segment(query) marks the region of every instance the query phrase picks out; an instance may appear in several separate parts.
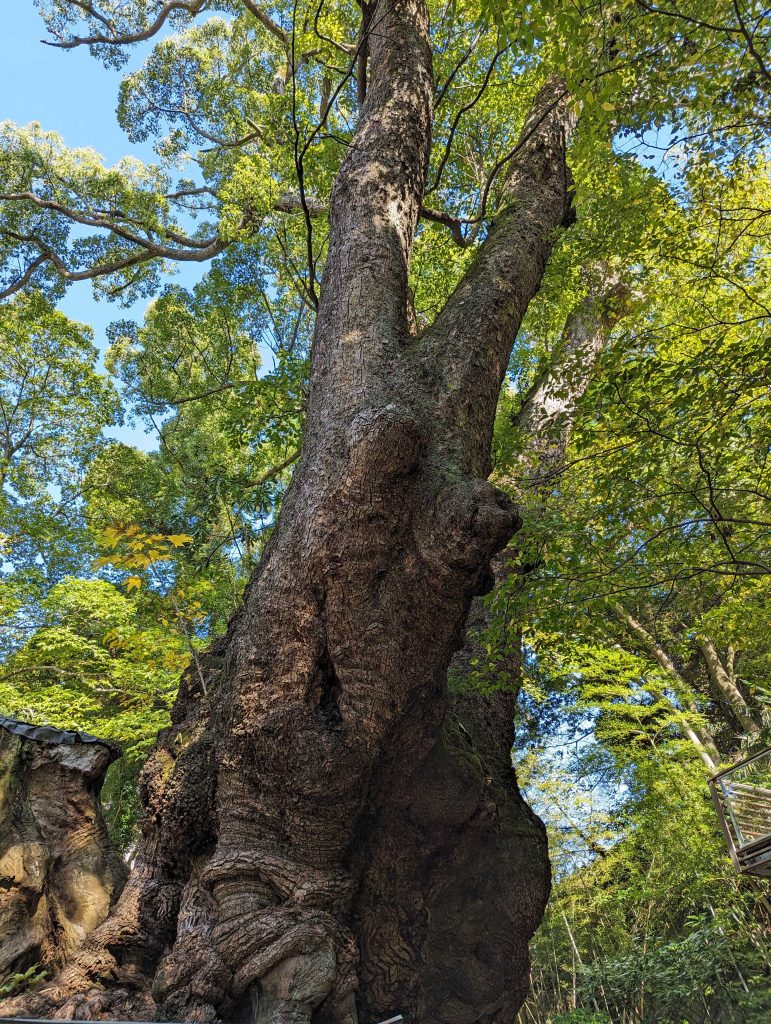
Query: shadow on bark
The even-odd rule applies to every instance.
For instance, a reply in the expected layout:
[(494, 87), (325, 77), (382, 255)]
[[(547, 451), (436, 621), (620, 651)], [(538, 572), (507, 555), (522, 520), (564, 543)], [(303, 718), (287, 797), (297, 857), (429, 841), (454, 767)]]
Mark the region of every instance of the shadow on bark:
[(373, 1022), (399, 1011), (413, 1024), (503, 1024), (514, 1019), (527, 993), (529, 970), (528, 943), (541, 919), (550, 888), (550, 873), (544, 826), (520, 796), (510, 758), (515, 696), (509, 692), (488, 696), (458, 696), (448, 700), (439, 739), (426, 745), (424, 757), (414, 761), (415, 737), (405, 734), (392, 750), (380, 785), (389, 795), (364, 824), (370, 834), (357, 846), (356, 869), (360, 882), (355, 929), (361, 950), (360, 1020)]

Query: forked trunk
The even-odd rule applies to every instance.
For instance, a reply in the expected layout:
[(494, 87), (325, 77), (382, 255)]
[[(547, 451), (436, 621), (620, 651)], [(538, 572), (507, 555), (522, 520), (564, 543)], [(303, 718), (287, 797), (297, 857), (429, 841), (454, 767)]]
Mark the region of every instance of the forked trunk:
[(503, 210), (465, 277), (430, 330), (417, 338), (410, 330), (407, 274), (429, 155), (433, 88), (427, 17), (422, 0), (398, 0), (370, 10), (370, 70), (361, 122), (335, 185), (330, 212), (330, 240), (312, 353), (312, 379), (302, 457), (268, 549), (227, 632), (205, 661), (205, 690), (198, 672), (184, 678), (172, 722), (143, 771), (142, 850), (118, 907), (54, 984), (24, 1007), (41, 1010), (71, 998), (67, 1012), (80, 1016), (130, 1007), (137, 1016), (158, 1011), (141, 994), (178, 1018), (349, 1024), (402, 1013), (410, 1024), (510, 1022), (526, 992), (528, 940), (540, 918), (549, 887), (544, 828), (519, 798), (509, 761), (511, 706), (479, 700), (450, 704), (446, 686), (447, 666), (461, 641), (470, 601), (491, 586), (490, 560), (520, 524), (508, 500), (486, 481), (496, 401), (517, 329), (545, 269), (556, 231), (570, 213), (565, 150), (572, 123), (562, 85), (553, 82), (540, 93), (502, 188)]

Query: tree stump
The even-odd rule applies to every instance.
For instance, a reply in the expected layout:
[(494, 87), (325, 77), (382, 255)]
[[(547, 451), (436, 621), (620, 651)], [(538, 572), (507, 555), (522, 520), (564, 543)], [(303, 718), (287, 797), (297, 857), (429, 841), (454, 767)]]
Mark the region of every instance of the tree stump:
[(128, 870), (110, 842), (100, 803), (100, 793), (107, 768), (121, 754), (117, 747), (84, 734), (33, 726), (0, 716), (0, 976), (39, 964), (48, 971), (59, 967), (105, 917), (120, 893)]

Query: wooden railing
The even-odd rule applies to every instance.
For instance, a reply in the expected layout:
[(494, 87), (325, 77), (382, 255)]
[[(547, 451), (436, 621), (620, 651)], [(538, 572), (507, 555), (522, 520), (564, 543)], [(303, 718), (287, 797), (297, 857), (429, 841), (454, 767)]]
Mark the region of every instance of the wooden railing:
[(709, 784), (731, 857), (737, 870), (743, 873), (771, 875), (771, 747), (712, 777)]

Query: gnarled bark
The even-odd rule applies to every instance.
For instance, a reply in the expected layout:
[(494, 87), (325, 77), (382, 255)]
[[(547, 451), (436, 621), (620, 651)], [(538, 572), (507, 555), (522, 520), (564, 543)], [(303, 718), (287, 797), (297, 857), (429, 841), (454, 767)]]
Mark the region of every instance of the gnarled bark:
[(520, 799), (509, 763), (511, 707), (486, 722), (484, 703), (451, 707), (446, 688), (447, 665), (460, 644), (471, 599), (491, 585), (490, 562), (521, 522), (509, 500), (486, 481), (496, 399), (516, 333), (570, 207), (565, 151), (573, 124), (562, 85), (552, 82), (540, 93), (505, 182), (503, 211), (444, 311), (423, 338), (411, 333), (407, 272), (428, 164), (433, 84), (424, 0), (396, 0), (370, 8), (370, 68), (361, 121), (332, 193), (329, 248), (312, 351), (312, 376), (302, 456), (270, 544), (226, 635), (182, 685), (169, 732), (162, 736), (142, 775), (142, 846), (120, 904), (53, 984), (22, 1006), (44, 1012), (70, 998), (70, 1012), (107, 1013), (124, 1004), (133, 986), (135, 1012), (148, 1014), (148, 992), (164, 1013), (186, 1019), (355, 1024), (358, 1018), (401, 1011), (409, 1022), (508, 1022), (525, 996), (528, 940), (540, 918), (549, 885), (543, 828)]
[(391, 775), (390, 800), (381, 808), (369, 808), (367, 826), (371, 839), (358, 848), (354, 864), (361, 879), (354, 922), (362, 956), (359, 1006), (362, 1020), (380, 1020), (390, 1010), (403, 1012), (408, 1020), (461, 1024), (501, 1024), (513, 1020), (526, 995), (529, 970), (528, 943), (541, 918), (551, 883), (544, 827), (520, 796), (510, 761), (515, 697), (515, 693), (457, 697), (447, 705), (439, 737), (416, 756), (412, 743), (393, 750), (383, 770)]
[(118, 896), (128, 871), (112, 847), (101, 811), (99, 797), (106, 770), (118, 754), (114, 746), (74, 733), (30, 726), (0, 716), (0, 976), (38, 964), (49, 971), (62, 965), (92, 930), (104, 920)]

